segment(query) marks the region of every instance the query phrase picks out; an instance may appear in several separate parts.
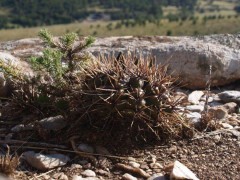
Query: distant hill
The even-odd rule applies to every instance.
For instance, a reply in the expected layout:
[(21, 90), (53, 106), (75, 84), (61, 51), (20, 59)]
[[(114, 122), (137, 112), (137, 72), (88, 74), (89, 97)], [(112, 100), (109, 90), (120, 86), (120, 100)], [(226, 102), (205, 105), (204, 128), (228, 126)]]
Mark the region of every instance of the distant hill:
[(198, 0), (131, 0), (0, 0), (0, 29), (6, 29), (20, 27), (29, 27), (46, 25), (59, 24), (65, 24), (76, 21), (80, 21), (85, 19), (91, 15), (92, 18), (96, 18), (108, 17), (112, 20), (120, 20), (133, 19), (139, 22), (147, 20), (152, 21), (155, 19), (160, 19), (163, 15), (162, 7), (167, 6), (174, 6), (184, 11), (184, 14), (192, 12)]

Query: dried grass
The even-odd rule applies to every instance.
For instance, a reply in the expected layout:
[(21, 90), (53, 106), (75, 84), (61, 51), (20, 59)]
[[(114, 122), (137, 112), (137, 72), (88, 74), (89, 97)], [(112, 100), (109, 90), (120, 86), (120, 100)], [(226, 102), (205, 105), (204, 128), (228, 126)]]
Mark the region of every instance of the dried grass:
[(3, 174), (8, 176), (14, 173), (19, 164), (19, 157), (17, 155), (13, 155), (13, 156), (9, 154), (9, 148), (8, 146), (8, 150), (6, 154), (7, 155), (0, 155), (0, 174)]

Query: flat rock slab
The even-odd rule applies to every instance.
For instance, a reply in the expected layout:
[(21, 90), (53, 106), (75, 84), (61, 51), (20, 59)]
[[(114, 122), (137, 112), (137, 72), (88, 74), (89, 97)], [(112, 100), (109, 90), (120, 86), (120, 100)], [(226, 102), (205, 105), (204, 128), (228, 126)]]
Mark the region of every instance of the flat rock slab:
[[(127, 53), (128, 51), (135, 52), (139, 55), (147, 56), (151, 55), (156, 57), (156, 64), (169, 64), (168, 72), (174, 76), (179, 77), (179, 81), (188, 88), (205, 88), (209, 77), (209, 71), (212, 70), (211, 83), (212, 86), (216, 86), (225, 85), (240, 79), (240, 35), (232, 35), (226, 34), (224, 35), (215, 35), (196, 37), (168, 37), (164, 36), (140, 37), (127, 36), (121, 37), (117, 37), (97, 38), (96, 42), (88, 50), (93, 54), (97, 56), (100, 54), (105, 55), (112, 55), (116, 56), (119, 52)], [(0, 43), (0, 51), (6, 51), (10, 53), (14, 56), (26, 59), (32, 55), (40, 55), (43, 48), (42, 42), (37, 39), (24, 39), (22, 40)]]

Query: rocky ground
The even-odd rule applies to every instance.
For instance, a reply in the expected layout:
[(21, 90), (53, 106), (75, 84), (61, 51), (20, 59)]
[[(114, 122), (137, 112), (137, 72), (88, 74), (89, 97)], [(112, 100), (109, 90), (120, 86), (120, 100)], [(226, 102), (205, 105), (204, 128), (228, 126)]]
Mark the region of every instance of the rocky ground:
[[(239, 82), (229, 85), (229, 83), (240, 79), (239, 72), (239, 35), (215, 35), (195, 38), (187, 37), (138, 37), (110, 38), (98, 39), (96, 43), (90, 50), (93, 54), (100, 51), (108, 52), (133, 50), (138, 44), (147, 53), (153, 52), (157, 56), (166, 60), (171, 56), (171, 65), (187, 83), (188, 89), (176, 89), (176, 99), (182, 99), (183, 103), (178, 107), (178, 111), (187, 117), (195, 126), (199, 126), (205, 111), (211, 120), (208, 127), (202, 132), (195, 132), (194, 138), (176, 141), (169, 141), (153, 145), (133, 145), (126, 143), (119, 144), (118, 148), (109, 145), (101, 146), (80, 142), (76, 139), (68, 143), (59, 141), (52, 143), (40, 142), (34, 136), (34, 126), (30, 124), (19, 124), (23, 118), (35, 118), (37, 117), (20, 115), (14, 118), (0, 117), (0, 172), (3, 168), (3, 159), (7, 154), (8, 145), (12, 153), (16, 152), (21, 155), (20, 164), (11, 176), (11, 179), (52, 179), (73, 180), (121, 179), (129, 180), (142, 179), (156, 180), (165, 179), (181, 179), (185, 178), (192, 179), (240, 179), (239, 173), (240, 169), (240, 89)], [(0, 43), (0, 59), (15, 64), (28, 74), (32, 73), (28, 65), (24, 60), (33, 55), (40, 55), (43, 47), (39, 39), (29, 39), (12, 42)], [(61, 129), (65, 126), (62, 115), (39, 120), (38, 123), (49, 130)], [(208, 92), (204, 90), (209, 79), (209, 68), (211, 64), (212, 70), (212, 85), (217, 86)], [(0, 73), (0, 96), (6, 95), (4, 84)], [(1, 108), (7, 104), (6, 99), (1, 99)], [(196, 90), (189, 90), (191, 88)]]
[[(240, 86), (235, 84), (224, 88), (213, 89), (209, 94), (208, 103), (208, 110), (214, 120), (220, 127), (214, 131), (197, 133), (193, 139), (174, 141), (169, 141), (164, 143), (160, 143), (154, 146), (146, 145), (129, 146), (123, 144), (119, 145), (119, 149), (108, 146), (104, 147), (86, 144), (75, 141), (77, 149), (83, 152), (98, 154), (93, 156), (77, 154), (72, 151), (71, 147), (67, 147), (58, 143), (50, 145), (43, 142), (36, 142), (38, 143), (20, 141), (14, 134), (21, 132), (27, 129), (30, 130), (31, 126), (15, 125), (5, 125), (5, 127), (11, 127), (11, 131), (6, 130), (3, 125), (1, 129), (1, 142), (6, 142), (13, 149), (17, 149), (18, 152), (22, 152), (21, 163), (16, 172), (14, 172), (13, 179), (60, 179), (64, 180), (69, 179), (94, 179), (125, 179), (129, 180), (140, 179), (168, 179), (173, 167), (168, 168), (166, 167), (178, 160), (190, 169), (200, 179), (239, 179), (240, 161), (240, 117), (238, 104), (240, 103)], [(198, 124), (206, 103), (206, 91), (190, 91), (185, 89), (178, 89), (177, 93), (179, 97), (184, 98), (183, 102), (186, 102), (178, 110), (185, 113), (193, 123)], [(48, 127), (54, 125), (53, 129), (62, 125), (61, 118), (58, 116), (46, 121), (46, 119), (42, 120)], [(4, 152), (4, 144), (2, 144), (0, 149)], [(2, 120), (0, 124), (5, 124)]]

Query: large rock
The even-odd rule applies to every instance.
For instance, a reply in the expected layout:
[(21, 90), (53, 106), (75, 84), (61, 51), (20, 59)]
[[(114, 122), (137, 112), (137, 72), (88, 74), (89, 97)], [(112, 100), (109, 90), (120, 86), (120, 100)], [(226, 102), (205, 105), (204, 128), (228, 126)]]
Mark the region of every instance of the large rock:
[(33, 73), (33, 72), (29, 64), (25, 61), (20, 60), (19, 58), (14, 56), (8, 52), (1, 52), (0, 50), (0, 62), (1, 60), (4, 64), (15, 67), (23, 73), (23, 74), (28, 75), (32, 75)]
[[(1, 64), (2, 64), (7, 67), (11, 66), (17, 69), (24, 75), (30, 76), (33, 75), (33, 71), (31, 69), (29, 64), (24, 61), (21, 61), (19, 58), (15, 57), (9, 53), (7, 52), (0, 52), (0, 60)], [(9, 79), (4, 75), (6, 75), (4, 71), (2, 69), (0, 65), (0, 97), (5, 97), (10, 94), (11, 89), (9, 85)]]
[[(205, 88), (209, 77), (210, 65), (212, 70), (211, 83), (212, 86), (226, 85), (227, 84), (240, 79), (240, 70), (239, 72), (240, 64), (240, 35), (225, 35), (214, 35), (198, 37), (166, 37), (162, 36), (148, 37), (135, 37), (131, 36), (119, 37), (98, 38), (94, 44), (89, 50), (95, 55), (103, 54), (104, 55), (114, 54), (116, 56), (120, 51), (125, 53), (129, 51), (135, 52), (144, 56), (151, 55), (156, 56), (156, 63), (169, 64), (168, 72), (179, 78), (179, 79), (186, 87), (193, 88)], [(13, 41), (4, 43), (0, 43), (0, 51), (10, 51), (14, 56), (19, 57), (26, 58), (32, 55), (39, 55), (41, 50), (43, 49), (43, 44), (37, 39), (23, 39), (25, 40)]]
[(240, 46), (240, 35), (220, 35), (218, 36), (208, 36), (199, 38), (185, 37), (121, 37), (123, 38), (115, 37), (98, 39), (93, 47), (89, 48), (91, 52), (96, 55), (100, 52), (106, 54), (115, 53), (115, 57), (119, 51), (126, 52), (129, 50), (134, 51), (146, 56), (151, 54), (156, 57), (157, 64), (161, 63), (165, 64), (169, 64), (169, 73), (173, 74), (175, 77), (179, 77), (180, 81), (186, 86), (190, 88), (205, 88), (209, 77), (210, 66), (211, 64), (212, 73), (211, 77), (212, 81), (210, 85), (215, 86), (224, 85), (234, 81), (240, 79), (240, 71), (238, 71), (240, 64), (240, 51), (238, 47)]

